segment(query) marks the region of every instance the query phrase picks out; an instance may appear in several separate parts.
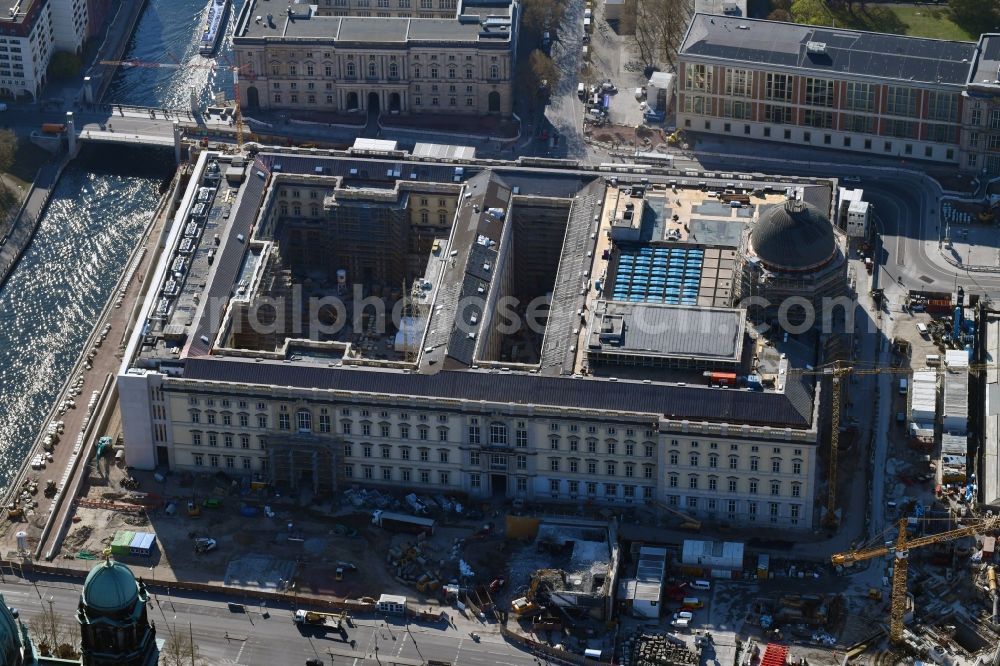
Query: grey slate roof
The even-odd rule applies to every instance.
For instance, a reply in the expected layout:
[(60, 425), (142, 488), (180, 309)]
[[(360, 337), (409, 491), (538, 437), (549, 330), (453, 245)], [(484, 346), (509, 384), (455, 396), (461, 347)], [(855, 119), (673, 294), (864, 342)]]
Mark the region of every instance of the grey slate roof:
[[(764, 66), (771, 65), (812, 71), (829, 75), (846, 75), (867, 76), (908, 82), (937, 83), (964, 87), (976, 52), (976, 43), (928, 39), (888, 34), (714, 15), (695, 14), (679, 50), (680, 55), (704, 56), (728, 60), (733, 64), (742, 63)], [(809, 54), (806, 47), (808, 41), (826, 44), (825, 54)]]
[[(235, 210), (232, 214), (228, 232), (221, 234), (222, 244), (214, 262), (214, 274), (209, 283), (208, 292), (202, 300), (194, 333), (188, 340), (187, 355), (196, 356), (207, 354), (221, 324), (215, 306), (228, 301), (233, 291), (244, 257), (249, 246), (250, 231), (257, 217), (266, 185), (266, 178), (259, 175), (264, 173), (265, 167), (259, 156), (248, 168), (246, 180), (241, 188)], [(236, 237), (241, 234), (244, 240), (240, 242)]]
[(272, 385), (346, 391), (354, 393), (399, 396), (402, 400), (415, 396), (526, 405), (546, 405), (656, 414), (676, 419), (701, 420), (776, 427), (808, 428), (812, 418), (811, 384), (790, 380), (784, 393), (713, 389), (706, 387), (662, 385), (637, 382), (478, 371), (442, 371), (433, 375), (379, 370), (336, 368), (245, 359), (204, 357), (187, 359), (183, 375), (185, 379), (268, 386)]

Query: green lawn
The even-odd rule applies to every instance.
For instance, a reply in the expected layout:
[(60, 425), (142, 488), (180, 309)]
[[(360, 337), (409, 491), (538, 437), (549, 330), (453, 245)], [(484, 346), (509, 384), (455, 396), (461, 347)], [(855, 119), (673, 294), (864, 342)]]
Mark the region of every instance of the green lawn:
[(823, 0), (796, 0), (792, 9), (792, 16), (797, 22), (859, 29), (872, 31), (951, 40), (976, 41), (980, 35), (970, 33), (951, 21), (946, 5), (921, 5), (869, 4), (863, 7), (858, 1), (854, 3), (853, 11), (849, 11), (845, 5), (831, 7)]
[(945, 7), (922, 6), (893, 6), (889, 5), (890, 9), (907, 28), (905, 34), (914, 36), (963, 41), (977, 41), (980, 36), (971, 34), (951, 21)]

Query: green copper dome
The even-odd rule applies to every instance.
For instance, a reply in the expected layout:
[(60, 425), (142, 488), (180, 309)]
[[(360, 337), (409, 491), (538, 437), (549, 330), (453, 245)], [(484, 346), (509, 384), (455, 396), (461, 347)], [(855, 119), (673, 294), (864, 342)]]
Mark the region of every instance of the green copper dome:
[(110, 558), (103, 563), (95, 567), (88, 575), (85, 581), (82, 594), (82, 600), (85, 607), (89, 610), (108, 612), (124, 612), (130, 610), (139, 597), (139, 588), (135, 577), (128, 567)]
[(20, 651), (21, 641), (18, 623), (9, 609), (2, 595), (0, 595), (0, 662), (7, 664), (21, 664)]

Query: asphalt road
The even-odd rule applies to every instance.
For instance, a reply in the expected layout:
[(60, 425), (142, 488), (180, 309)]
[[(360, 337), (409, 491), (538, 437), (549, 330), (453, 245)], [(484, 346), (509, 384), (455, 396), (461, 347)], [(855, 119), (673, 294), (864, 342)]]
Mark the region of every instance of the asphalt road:
[[(455, 622), (455, 627), (433, 626), (421, 623), (405, 623), (399, 618), (355, 617), (346, 637), (337, 632), (313, 628), (302, 630), (292, 621), (294, 611), (289, 607), (265, 608), (252, 599), (246, 599), (245, 612), (232, 612), (227, 604), (233, 599), (216, 596), (196, 597), (154, 587), (148, 615), (156, 627), (158, 638), (165, 639), (174, 632), (192, 633), (202, 658), (210, 664), (233, 664), (262, 666), (304, 664), (307, 658), (319, 657), (327, 664), (361, 666), (418, 665), (430, 660), (473, 666), (528, 666), (538, 663), (532, 655), (513, 648), (503, 640), (495, 626), (484, 625), (472, 618), (466, 618), (453, 609), (447, 610)], [(31, 582), (12, 575), (6, 570), (0, 590), (8, 606), (16, 607), (25, 622), (51, 605), (58, 616), (71, 621), (78, 607), (81, 586), (74, 581), (62, 579), (48, 579)], [(469, 635), (474, 631), (481, 637), (477, 643)]]

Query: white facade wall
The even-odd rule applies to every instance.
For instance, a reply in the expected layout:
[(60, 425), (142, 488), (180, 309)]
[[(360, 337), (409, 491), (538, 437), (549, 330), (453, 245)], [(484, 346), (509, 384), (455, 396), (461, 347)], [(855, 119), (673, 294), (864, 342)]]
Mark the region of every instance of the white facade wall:
[(0, 35), (0, 95), (16, 97), (29, 96), (36, 99), (46, 80), (46, 74), (53, 50), (54, 37), (49, 3), (45, 0), (39, 0), (41, 4), (27, 36)]
[(51, 10), (55, 49), (79, 54), (82, 51), (89, 23), (86, 0), (49, 0)]
[(578, 410), (558, 410), (507, 404), (442, 405), (438, 400), (412, 398), (409, 404), (389, 403), (390, 396), (358, 395), (344, 396), (282, 387), (214, 386), (151, 373), (144, 377), (127, 374), (119, 378), (128, 462), (138, 468), (151, 469), (168, 457), (171, 469), (211, 473), (223, 468), (227, 473), (268, 476), (268, 441), (280, 440), (283, 446), (295, 441), (300, 412), (308, 412), (310, 441), (328, 438), (338, 443), (338, 483), (432, 492), (462, 492), (481, 497), (499, 496), (572, 503), (635, 504), (657, 501), (703, 519), (790, 529), (811, 529), (817, 470), (814, 431), (796, 431), (668, 421), (652, 424), (648, 419)]

